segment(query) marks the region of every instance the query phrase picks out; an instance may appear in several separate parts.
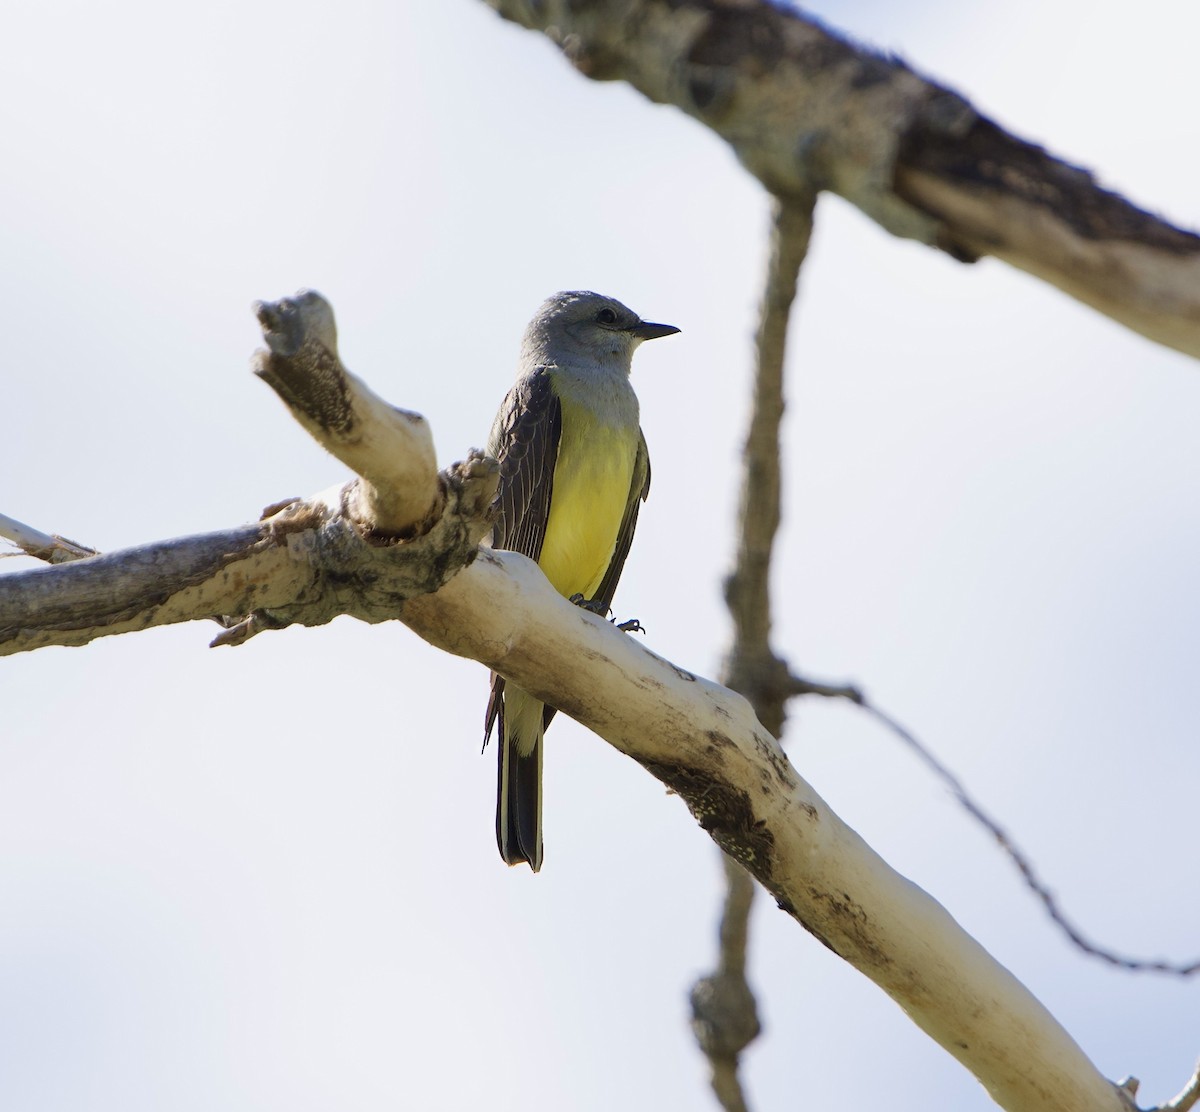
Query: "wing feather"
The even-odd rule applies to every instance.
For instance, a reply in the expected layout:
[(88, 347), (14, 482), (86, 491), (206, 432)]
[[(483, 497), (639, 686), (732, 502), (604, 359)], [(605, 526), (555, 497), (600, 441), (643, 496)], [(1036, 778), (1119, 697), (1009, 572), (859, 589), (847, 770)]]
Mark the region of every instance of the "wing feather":
[[(503, 402), (489, 438), (488, 451), (500, 464), (500, 482), (497, 496), (498, 512), (492, 535), (492, 547), (518, 552), (536, 561), (540, 556), (546, 531), (553, 486), (554, 471), (561, 435), (561, 403), (551, 389), (548, 370), (541, 366), (515, 383)], [(491, 692), (485, 718), (485, 745), (502, 714), (504, 679), (493, 672)], [(553, 717), (553, 708), (546, 707), (546, 718)]]
[(499, 512), (493, 531), (493, 547), (518, 552), (536, 561), (540, 555), (545, 536), (553, 487), (554, 469), (561, 436), (561, 403), (551, 390), (548, 370), (540, 367), (516, 383), (505, 398), (489, 439), (489, 453), (500, 463)]

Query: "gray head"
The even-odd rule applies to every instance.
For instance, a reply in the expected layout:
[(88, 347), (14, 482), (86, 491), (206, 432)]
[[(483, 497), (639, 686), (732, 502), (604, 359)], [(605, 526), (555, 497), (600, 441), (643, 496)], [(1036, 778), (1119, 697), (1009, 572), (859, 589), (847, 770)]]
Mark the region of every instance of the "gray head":
[(681, 330), (673, 326), (643, 321), (637, 314), (615, 299), (587, 291), (567, 291), (554, 294), (543, 303), (526, 329), (522, 345), (522, 360), (525, 365), (541, 365), (586, 360), (621, 366), (628, 372), (632, 353), (642, 341), (674, 334)]

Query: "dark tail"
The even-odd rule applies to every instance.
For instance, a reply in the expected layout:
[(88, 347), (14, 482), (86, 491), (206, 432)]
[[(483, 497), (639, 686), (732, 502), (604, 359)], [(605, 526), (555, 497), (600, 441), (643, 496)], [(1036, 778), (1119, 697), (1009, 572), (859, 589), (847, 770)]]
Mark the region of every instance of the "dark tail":
[(517, 755), (515, 743), (501, 741), (499, 748), (499, 778), (496, 822), (497, 840), (501, 856), (510, 865), (528, 863), (534, 872), (539, 871), (542, 863), (541, 810), (541, 779), (542, 741), (539, 737), (532, 753), (527, 756)]
[[(509, 686), (498, 706), (498, 782), (496, 824), (497, 842), (502, 859), (511, 865), (528, 863), (534, 872), (540, 871), (543, 855), (541, 823), (542, 809), (542, 706), (522, 691)], [(534, 742), (527, 753), (518, 752), (526, 747), (516, 727), (522, 726), (534, 734)], [(530, 706), (521, 706), (527, 700)]]

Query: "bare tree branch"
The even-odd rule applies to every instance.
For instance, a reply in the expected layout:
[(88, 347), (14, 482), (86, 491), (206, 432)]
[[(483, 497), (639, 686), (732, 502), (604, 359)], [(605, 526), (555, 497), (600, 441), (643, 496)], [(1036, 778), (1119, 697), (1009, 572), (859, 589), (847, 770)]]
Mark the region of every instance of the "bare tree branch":
[(486, 551), (436, 593), (405, 601), (400, 617), (409, 627), (443, 649), (480, 661), (566, 713), (644, 766), (681, 798), (719, 847), (746, 867), (785, 912), (896, 999), (914, 1022), (971, 1070), (1001, 1107), (1022, 1112), (1128, 1112), (1128, 1104), (1020, 983), (973, 941), (932, 897), (888, 868), (801, 778), (743, 699), (655, 656), (634, 640), (560, 599), (532, 564), (510, 554)]
[(321, 625), (344, 613), (369, 622), (392, 620), (402, 599), (435, 590), (474, 556), (488, 525), (485, 510), (495, 486), (495, 465), (476, 456), (443, 472), (443, 512), (433, 529), (406, 545), (379, 546), (363, 535), (362, 522), (343, 509), (356, 501), (354, 482), (308, 502), (297, 501), (267, 521), (219, 532), (144, 545), (62, 565), (48, 565), (0, 577), (0, 656), (53, 645), (79, 646), (103, 636), (224, 615), (252, 615), (254, 621), (239, 627), (240, 635), (220, 635), (213, 644), (241, 643), (251, 633), (293, 624)]
[(238, 529), (146, 545), (57, 566), (49, 565), (0, 577), (0, 656), (52, 645), (81, 646), (98, 637), (284, 603), (296, 597), (312, 578), (301, 565), (289, 559), (286, 548), (267, 542), (261, 526), (245, 526)]
[[(445, 490), (445, 509), (430, 530), (408, 542), (381, 542), (356, 514), (371, 501), (346, 486), (333, 497), (292, 505), (264, 523), (168, 546), (160, 545), (0, 578), (0, 632), (11, 644), (78, 643), (107, 632), (181, 620), (183, 615), (256, 607), (271, 623), (316, 622), (341, 611), (375, 622), (391, 614), (439, 648), (478, 661), (571, 716), (644, 766), (680, 798), (721, 849), (745, 867), (799, 924), (888, 992), (918, 1025), (973, 1072), (1002, 1107), (1023, 1112), (1129, 1112), (1127, 1097), (1099, 1074), (1078, 1046), (1028, 990), (961, 929), (935, 900), (889, 868), (804, 782), (742, 696), (686, 672), (559, 596), (531, 560), (478, 547), (495, 481), (494, 468), (477, 458), (454, 473), (419, 484)], [(383, 436), (373, 450), (405, 452), (413, 439), (401, 428), (392, 444)], [(91, 628), (72, 610), (76, 603), (107, 622)], [(140, 571), (140, 587), (125, 584), (120, 563)], [(319, 438), (325, 434), (317, 406), (305, 408)]]
[(915, 73), (901, 62), (850, 43), (798, 11), (764, 0), (596, 0), (486, 0), (501, 16), (549, 35), (583, 74), (599, 80), (624, 79), (653, 101), (674, 105), (708, 126), (732, 145), (742, 163), (775, 195), (803, 194), (813, 184), (843, 196), (892, 233), (938, 246), (963, 262), (991, 254), (1044, 280), (1152, 340), (1200, 358), (1200, 238), (1101, 188), (1088, 172), (1055, 158), (1037, 146), (1006, 133), (958, 94)]
[(730, 686), (749, 697), (764, 725), (777, 737), (782, 735), (787, 697), (791, 694), (788, 667), (773, 654), (769, 644), (771, 619), (770, 572), (772, 550), (781, 517), (780, 427), (784, 410), (783, 383), (787, 328), (799, 273), (811, 237), (814, 197), (809, 195), (774, 202), (771, 245), (756, 341), (756, 364), (750, 425), (744, 447), (735, 568), (725, 583), (725, 596), (734, 625), (734, 641), (724, 669)]
[(307, 501), (289, 500), (268, 508), (269, 517), (258, 524), (203, 536), (156, 543), (59, 567), (44, 567), (0, 577), (0, 655), (51, 645), (82, 645), (97, 637), (225, 614), (244, 618), (213, 644), (239, 644), (257, 632), (293, 624), (320, 625), (345, 612), (367, 621), (391, 620), (403, 598), (436, 590), (472, 558), (490, 523), (489, 510), (498, 480), (497, 466), (477, 453), (439, 475), (435, 469), (432, 437), (424, 417), (391, 407), (342, 366), (336, 350), (336, 330), (331, 306), (318, 294), (305, 290), (294, 298), (255, 305), (270, 350), (258, 354), (254, 370), (278, 392), (299, 422), (327, 449), (360, 472), (360, 479)]

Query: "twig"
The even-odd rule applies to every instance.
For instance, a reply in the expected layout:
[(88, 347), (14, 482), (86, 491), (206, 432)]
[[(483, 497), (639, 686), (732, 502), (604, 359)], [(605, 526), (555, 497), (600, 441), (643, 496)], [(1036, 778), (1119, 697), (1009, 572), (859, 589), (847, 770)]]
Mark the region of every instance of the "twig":
[[(97, 551), (55, 534), (47, 534), (0, 513), (0, 536), (16, 545), (25, 555), (54, 564), (62, 563), (96, 555)], [(8, 557), (18, 553), (0, 553)]]
[(791, 695), (815, 695), (831, 698), (843, 698), (860, 705), (864, 702), (864, 697), (861, 691), (856, 685), (822, 683), (798, 676), (792, 675), (787, 678)]
[[(1192, 976), (1200, 972), (1200, 959), (1178, 963), (1157, 959), (1144, 959), (1125, 956), (1091, 942), (1063, 913), (1054, 894), (1039, 877), (1025, 853), (1017, 847), (1006, 831), (974, 800), (960, 780), (907, 729), (892, 717), (871, 703), (857, 687), (819, 684), (794, 676), (789, 679), (794, 693), (846, 698), (885, 726), (911, 749), (926, 766), (949, 787), (961, 806), (990, 833), (1021, 874), (1026, 884), (1044, 905), (1050, 917), (1077, 948), (1086, 954), (1125, 970), (1163, 973), (1184, 977)], [(1199, 1089), (1189, 1103), (1178, 1108), (1189, 1109), (1200, 1096)], [(1175, 1100), (1180, 1101), (1190, 1090), (1186, 1090)], [(1162, 1106), (1174, 1112), (1175, 1105)], [(1200, 1081), (1192, 1080), (1200, 1087)]]
[(1200, 1063), (1198, 1063), (1189, 1081), (1178, 1095), (1168, 1102), (1148, 1112), (1189, 1112), (1200, 1100)]
[(1200, 959), (1180, 964), (1158, 959), (1144, 959), (1125, 956), (1091, 942), (1066, 917), (1059, 907), (1055, 896), (1038, 876), (1026, 855), (1017, 847), (1004, 829), (975, 802), (959, 779), (895, 719), (862, 698), (858, 703), (865, 712), (884, 724), (899, 738), (951, 789), (961, 806), (992, 834), (997, 843), (1013, 862), (1029, 887), (1044, 905), (1049, 915), (1077, 948), (1091, 956), (1117, 967), (1133, 971), (1149, 971), (1187, 977), (1200, 972)]

